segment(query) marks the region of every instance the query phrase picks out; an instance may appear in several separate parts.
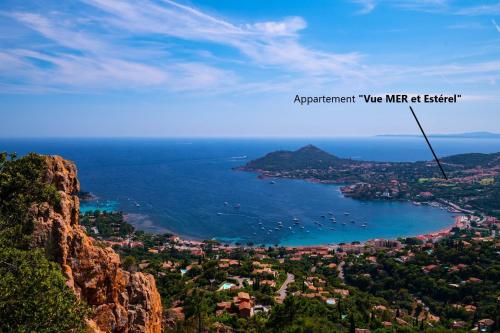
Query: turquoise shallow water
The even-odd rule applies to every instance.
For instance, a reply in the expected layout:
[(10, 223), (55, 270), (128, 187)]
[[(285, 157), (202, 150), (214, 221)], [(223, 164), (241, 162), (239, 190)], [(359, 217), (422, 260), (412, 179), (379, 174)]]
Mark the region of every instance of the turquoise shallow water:
[(89, 201), (81, 201), (80, 206), (80, 211), (83, 215), (84, 214), (88, 212), (93, 212), (97, 210), (105, 212), (113, 212), (118, 210), (119, 208), (119, 203), (118, 201), (106, 200), (91, 200)]
[[(276, 149), (296, 149), (310, 142), (338, 156), (372, 160), (411, 161), (432, 159), (424, 141), (413, 138), (398, 139), (374, 138), (370, 139), (298, 140), (220, 140), (208, 139), (144, 140), (136, 139), (104, 140), (100, 139), (28, 140), (0, 140), (0, 150), (15, 151), (21, 154), (31, 151), (49, 154), (58, 154), (77, 162), (82, 190), (91, 192), (98, 197), (100, 209), (117, 209), (129, 213), (129, 220), (138, 227), (153, 232), (170, 231), (188, 237), (200, 239), (216, 238), (221, 240), (272, 244), (307, 245), (415, 235), (441, 229), (453, 223), (452, 215), (440, 209), (397, 202), (362, 202), (342, 197), (337, 186), (315, 184), (297, 180), (276, 180), (275, 184), (257, 178), (255, 174), (235, 171), (231, 169)], [(500, 140), (463, 140), (433, 139), (434, 147), (440, 156), (466, 152), (487, 152), (500, 151)], [(336, 225), (329, 221), (329, 211), (338, 219)], [(293, 225), (293, 218), (298, 218), (303, 229)], [(275, 230), (278, 220), (283, 223), (283, 229)], [(83, 203), (83, 210), (96, 208)], [(315, 222), (323, 223), (321, 229)], [(349, 218), (344, 212), (350, 212)]]

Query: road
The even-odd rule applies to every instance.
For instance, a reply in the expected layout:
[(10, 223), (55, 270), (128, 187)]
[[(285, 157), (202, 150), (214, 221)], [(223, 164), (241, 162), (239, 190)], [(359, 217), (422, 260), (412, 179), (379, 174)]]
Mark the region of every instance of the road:
[(289, 284), (295, 281), (294, 278), (295, 278), (293, 274), (289, 273), (287, 273), (287, 275), (286, 279), (278, 291), (279, 296), (278, 296), (281, 301), (282, 301), (286, 298), (287, 292), (287, 288)]

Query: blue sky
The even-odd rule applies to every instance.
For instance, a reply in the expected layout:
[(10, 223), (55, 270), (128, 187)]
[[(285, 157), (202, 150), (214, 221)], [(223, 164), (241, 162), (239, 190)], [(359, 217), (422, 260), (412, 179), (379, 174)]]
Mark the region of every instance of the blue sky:
[(430, 133), (477, 131), (500, 132), (499, 93), (500, 63), (500, 1), (409, 0), (267, 1), (246, 0), (188, 1), (153, 0), (6, 1), (0, 3), (0, 137), (116, 136), (193, 137), (197, 136), (294, 137), (364, 136), (386, 133), (414, 133), (418, 131), (406, 105), (329, 105), (302, 107), (293, 104), (294, 95), (345, 95), (399, 93), (460, 93), (464, 100), (456, 105), (418, 105), (414, 108)]

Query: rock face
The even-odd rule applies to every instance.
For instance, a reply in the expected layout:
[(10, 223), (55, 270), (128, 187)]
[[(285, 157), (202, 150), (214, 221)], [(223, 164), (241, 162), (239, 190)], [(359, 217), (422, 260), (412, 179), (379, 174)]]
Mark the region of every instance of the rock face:
[(94, 312), (93, 318), (88, 322), (89, 332), (100, 332), (129, 333), (137, 332), (156, 333), (161, 332), (162, 307), (160, 298), (153, 276), (139, 272), (131, 273), (124, 270), (120, 267), (120, 258), (110, 247), (106, 248), (94, 243), (86, 234), (83, 229), (78, 223), (79, 211), (79, 200), (77, 196), (79, 189), (76, 168), (74, 164), (57, 156), (46, 157), (47, 169), (44, 180), (57, 188), (61, 198), (60, 207), (51, 207), (47, 204), (35, 211), (37, 217), (32, 246), (44, 248), (49, 258), (60, 264), (67, 279), (68, 286), (83, 300), (93, 308)]

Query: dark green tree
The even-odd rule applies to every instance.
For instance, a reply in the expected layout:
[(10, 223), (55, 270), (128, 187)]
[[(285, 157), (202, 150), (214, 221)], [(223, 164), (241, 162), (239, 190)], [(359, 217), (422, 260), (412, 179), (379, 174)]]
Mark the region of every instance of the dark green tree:
[(0, 332), (81, 332), (84, 328), (84, 319), (89, 313), (88, 309), (82, 304), (65, 284), (65, 280), (58, 265), (47, 260), (41, 251), (37, 250), (28, 251), (5, 247), (0, 249), (0, 318)]

